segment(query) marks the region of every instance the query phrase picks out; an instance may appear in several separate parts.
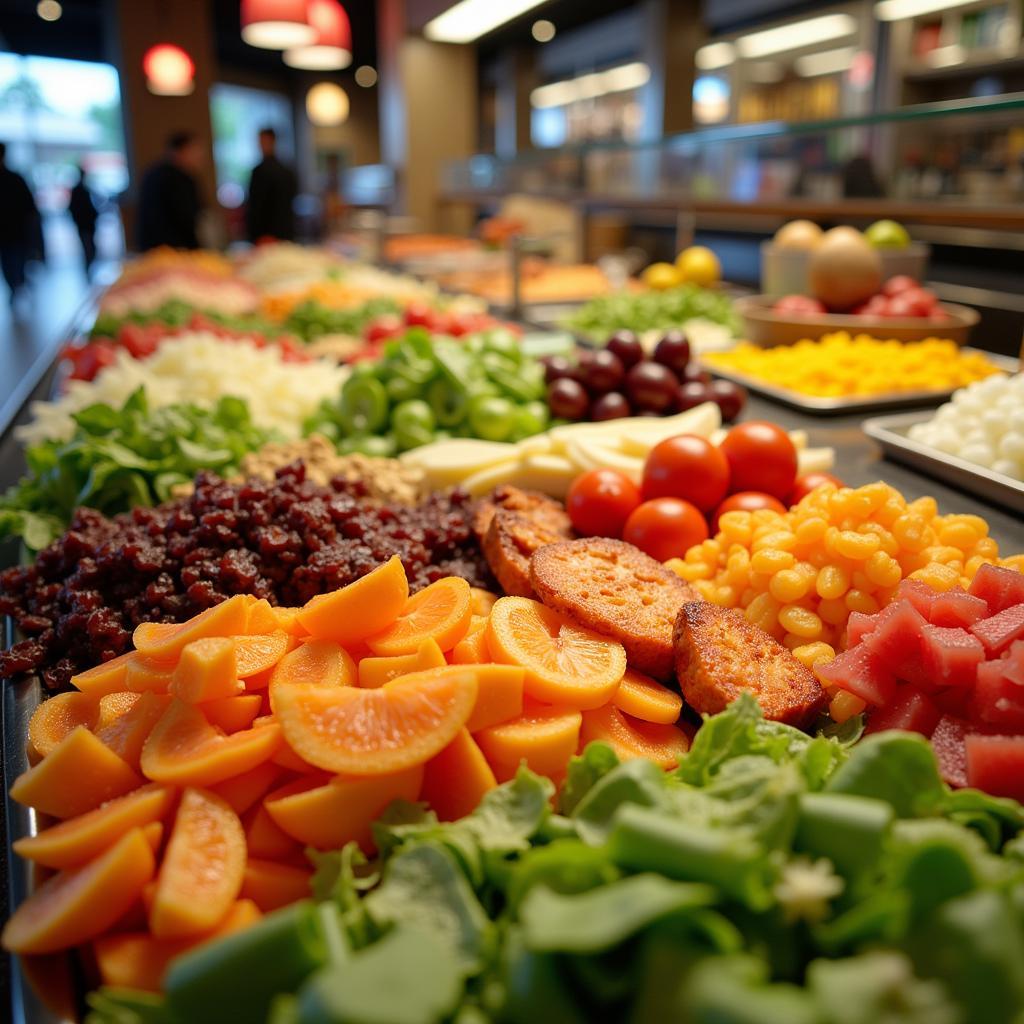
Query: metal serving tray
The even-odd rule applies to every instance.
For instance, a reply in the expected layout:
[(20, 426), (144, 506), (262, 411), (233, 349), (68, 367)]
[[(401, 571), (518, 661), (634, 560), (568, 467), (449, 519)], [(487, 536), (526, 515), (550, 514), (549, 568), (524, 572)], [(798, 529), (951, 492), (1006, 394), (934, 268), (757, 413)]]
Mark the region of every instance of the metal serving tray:
[[(940, 391), (921, 391), (835, 398), (815, 397), (777, 386), (734, 370), (709, 364), (707, 368), (714, 375), (738, 383), (750, 391), (791, 408), (814, 415), (825, 416), (888, 411), (938, 405), (948, 400), (955, 389)], [(994, 364), (1008, 373), (1017, 373), (1020, 369), (1020, 361), (1015, 358), (991, 353), (964, 346), (962, 351), (966, 353), (983, 354)]]
[(931, 419), (931, 412), (917, 412), (869, 419), (863, 425), (864, 432), (881, 445), (886, 456), (958, 488), (976, 497), (980, 497), (1024, 515), (1024, 483), (953, 455), (948, 454), (909, 438), (908, 431), (913, 425)]

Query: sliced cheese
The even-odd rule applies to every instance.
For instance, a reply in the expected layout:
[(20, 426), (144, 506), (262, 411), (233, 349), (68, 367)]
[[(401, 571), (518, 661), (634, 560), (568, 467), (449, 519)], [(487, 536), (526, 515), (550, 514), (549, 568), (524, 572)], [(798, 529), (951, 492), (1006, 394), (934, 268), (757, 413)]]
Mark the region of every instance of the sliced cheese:
[(519, 484), (518, 475), (523, 464), (521, 459), (513, 458), (483, 468), (463, 478), (456, 482), (473, 497), (480, 497), (490, 492), (493, 488), (502, 484)]

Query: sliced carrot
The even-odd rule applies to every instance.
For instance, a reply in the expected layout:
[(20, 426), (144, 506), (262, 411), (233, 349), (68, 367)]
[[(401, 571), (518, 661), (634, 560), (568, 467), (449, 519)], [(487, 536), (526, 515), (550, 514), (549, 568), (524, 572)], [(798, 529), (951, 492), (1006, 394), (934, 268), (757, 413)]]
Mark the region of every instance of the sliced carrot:
[(518, 717), (523, 713), (525, 670), (516, 666), (486, 663), (476, 667), (475, 672), (478, 683), (477, 699), (465, 727), (472, 733)]
[(194, 704), (238, 695), (244, 691), (244, 685), (238, 677), (235, 652), (235, 643), (231, 637), (221, 636), (199, 638), (187, 644), (182, 650), (172, 679), (170, 692), (179, 699)]
[(640, 672), (628, 667), (620, 684), (611, 699), (611, 703), (625, 713), (648, 723), (672, 724), (677, 721), (681, 712), (683, 701), (680, 695)]
[(48, 828), (34, 836), (21, 838), (12, 845), (19, 856), (50, 868), (61, 869), (76, 867), (100, 855), (128, 831), (162, 819), (168, 812), (176, 795), (170, 787), (151, 784), (108, 802), (93, 810)]
[(308, 632), (299, 622), (299, 615), (301, 608), (294, 607), (274, 606), (273, 611), (276, 621), (276, 627), (281, 629), (293, 636), (300, 637), (309, 636)]
[(443, 821), (452, 821), (461, 818), (475, 810), (483, 796), (497, 785), (495, 776), (483, 753), (465, 727), (448, 746), (426, 764), (421, 796)]
[(280, 767), (269, 761), (255, 767), (249, 771), (233, 777), (209, 789), (226, 801), (240, 817), (253, 806), (262, 799), (282, 774)]
[(451, 576), (440, 579), (408, 598), (401, 613), (393, 623), (382, 631), (367, 637), (365, 641), (376, 656), (392, 656), (415, 653), (424, 639), (433, 638), (443, 652), (449, 650), (466, 635), (472, 615), (471, 589), (467, 581), (459, 577)]
[(147, 933), (117, 933), (101, 937), (93, 943), (93, 951), (102, 983), (107, 986), (159, 993), (168, 966), (176, 957), (187, 951), (250, 926), (260, 919), (262, 913), (251, 900), (243, 899), (235, 902), (221, 923), (211, 931), (195, 938), (175, 939), (158, 939)]
[(208, 791), (190, 788), (184, 791), (159, 873), (150, 916), (150, 929), (156, 938), (178, 938), (211, 930), (224, 918), (240, 891), (246, 858), (245, 837), (240, 819), (226, 802)]
[(107, 694), (99, 698), (99, 711), (94, 730), (101, 729), (119, 718), (134, 707), (140, 697), (139, 693), (126, 690)]
[(134, 790), (143, 784), (143, 780), (130, 766), (84, 726), (78, 726), (42, 761), (16, 778), (9, 794), (17, 802), (58, 818), (65, 819), (93, 810), (104, 802)]
[(206, 701), (200, 707), (208, 722), (226, 733), (231, 734), (250, 728), (261, 707), (262, 699), (259, 694), (244, 694)]
[(2, 938), (4, 948), (17, 954), (46, 953), (69, 948), (92, 939), (101, 934), (122, 917), (139, 898), (146, 883), (152, 878), (155, 868), (154, 855), (141, 829), (135, 828), (127, 832), (111, 847), (84, 866), (59, 873), (45, 882), (17, 909), (4, 928)]
[(521, 762), (525, 762), (533, 772), (553, 778), (565, 772), (569, 760), (577, 751), (582, 720), (580, 712), (563, 708), (530, 705), (520, 718), (484, 729), (473, 736), (500, 783), (514, 776)]
[(56, 748), (67, 735), (79, 725), (93, 730), (99, 717), (99, 698), (82, 692), (68, 692), (51, 697), (40, 704), (31, 717), (28, 727), (28, 741), (37, 754), (44, 757)]
[(488, 616), (494, 604), (498, 599), (498, 595), (484, 589), (476, 587), (471, 588), (472, 611), (475, 616), (484, 617)]
[(453, 648), (451, 655), (453, 664), (480, 664), (492, 661), (487, 645), (483, 626), (478, 630), (471, 632)]
[(626, 656), (622, 645), (595, 632), (581, 627), (536, 601), (520, 597), (502, 597), (494, 604), (486, 629), (487, 646), (495, 661), (523, 666), (526, 670), (525, 689), (529, 695), (539, 701), (582, 709), (598, 707), (606, 703), (619, 685), (626, 668)]
[(137, 699), (129, 710), (96, 730), (96, 736), (135, 770), (139, 770), (142, 749), (151, 732), (170, 704), (171, 698), (165, 694), (148, 692), (132, 695)]
[(358, 674), (356, 664), (350, 655), (337, 643), (330, 640), (312, 639), (305, 642), (283, 657), (276, 665), (270, 678), (269, 697), (272, 708), (276, 708), (277, 696), (285, 686), (311, 686), (338, 687), (355, 685)]
[(282, 629), (275, 609), (265, 598), (255, 600), (248, 606), (245, 631), (249, 635), (270, 634)]
[(310, 896), (311, 870), (254, 858), (250, 858), (246, 864), (241, 893), (243, 897), (252, 900), (262, 912), (267, 913)]
[(621, 759), (646, 758), (666, 769), (674, 769), (689, 749), (690, 743), (687, 734), (674, 725), (645, 722), (627, 715), (614, 706), (610, 704), (604, 707), (584, 712), (580, 736), (581, 749), (591, 742), (597, 740), (609, 744)]
[(200, 638), (216, 636), (232, 636), (246, 631), (250, 600), (244, 595), (236, 595), (206, 610), (183, 623), (173, 624), (143, 623), (137, 626), (133, 634), (134, 647), (139, 653), (155, 660), (170, 660), (178, 656), (186, 645)]
[(125, 685), (128, 690), (139, 693), (148, 692), (166, 694), (170, 689), (173, 679), (176, 661), (152, 659), (136, 653), (127, 665)]
[(277, 713), (285, 739), (294, 751), (309, 764), (331, 772), (358, 775), (388, 774), (423, 763), (444, 748), (467, 721), (477, 697), (477, 682), (473, 666), (448, 666), (401, 676), (377, 689), (314, 687), (283, 687), (278, 698)]
[(378, 688), (386, 682), (405, 674), (437, 667), (443, 667), (446, 663), (444, 654), (434, 638), (424, 639), (415, 653), (384, 657), (364, 657), (358, 663), (358, 686), (365, 688)]
[(287, 861), (303, 848), (292, 836), (281, 830), (263, 805), (259, 805), (251, 810), (245, 823), (245, 836), (248, 855), (255, 858), (280, 862)]
[(128, 652), (71, 677), (70, 684), (80, 691), (97, 697), (126, 689), (125, 679), (128, 662), (135, 652)]
[(390, 626), (402, 612), (409, 597), (407, 577), (400, 558), (396, 555), (360, 579), (334, 592), (312, 598), (298, 613), (298, 623), (313, 636), (333, 640), (345, 646), (380, 632)]
[(149, 844), (154, 854), (158, 855), (163, 838), (164, 827), (162, 822), (158, 821), (154, 821), (142, 826), (141, 829), (146, 840)]
[(142, 750), (141, 763), (142, 773), (152, 780), (180, 785), (212, 785), (248, 771), (271, 758), (281, 743), (281, 728), (275, 723), (225, 736), (208, 723), (198, 706), (174, 699), (150, 734)]
[(272, 632), (243, 636), (234, 636), (237, 677), (244, 679), (257, 675), (273, 668), (290, 649), (295, 641), (283, 630), (277, 629)]
[(281, 746), (272, 759), (272, 763), (286, 770), (306, 774), (317, 769), (304, 760), (288, 745), (286, 741), (282, 740)]
[(412, 802), (418, 798), (423, 780), (423, 767), (418, 765), (397, 773), (364, 778), (337, 776), (327, 779), (302, 779), (281, 788), (268, 795), (264, 802), (265, 810), (281, 829), (295, 840), (303, 844), (326, 850), (337, 849), (354, 839), (367, 853), (373, 850), (371, 824), (394, 799), (402, 799)]

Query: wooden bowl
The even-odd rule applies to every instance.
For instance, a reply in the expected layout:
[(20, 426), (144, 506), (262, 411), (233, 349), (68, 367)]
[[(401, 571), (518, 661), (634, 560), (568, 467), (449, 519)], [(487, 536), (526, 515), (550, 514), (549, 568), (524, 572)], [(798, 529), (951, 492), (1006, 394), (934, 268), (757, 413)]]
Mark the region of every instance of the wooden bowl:
[(916, 341), (934, 337), (952, 340), (959, 345), (966, 345), (972, 327), (979, 321), (979, 314), (972, 308), (956, 304), (942, 303), (941, 307), (951, 318), (940, 323), (922, 318), (884, 318), (839, 314), (815, 314), (804, 316), (777, 313), (773, 310), (774, 296), (747, 296), (736, 301), (736, 308), (744, 319), (746, 339), (755, 344), (766, 347), (797, 342), (804, 339), (817, 340), (827, 334), (844, 330), (852, 335), (865, 334), (875, 338)]

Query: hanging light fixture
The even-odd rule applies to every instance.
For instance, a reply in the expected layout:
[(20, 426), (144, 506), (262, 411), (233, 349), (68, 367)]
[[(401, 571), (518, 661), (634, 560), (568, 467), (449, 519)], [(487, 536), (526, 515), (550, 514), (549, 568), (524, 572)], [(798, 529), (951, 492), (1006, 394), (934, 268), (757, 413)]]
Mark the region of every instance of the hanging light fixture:
[(349, 113), (349, 99), (344, 90), (334, 82), (321, 82), (314, 85), (306, 95), (306, 111), (311, 124), (320, 127), (334, 127), (342, 124), (347, 120)]
[(316, 41), (316, 31), (307, 19), (307, 0), (241, 0), (241, 34), (244, 41), (255, 47), (280, 50), (309, 45)]
[(307, 70), (337, 70), (350, 66), (352, 59), (352, 40), (350, 23), (346, 11), (337, 0), (309, 0), (308, 20), (318, 35), (311, 45), (288, 48), (283, 55), (284, 63), (292, 67)]
[(182, 96), (191, 94), (194, 89), (195, 64), (188, 52), (173, 44), (163, 43), (152, 46), (146, 51), (142, 62), (148, 90), (155, 95), (166, 96)]

